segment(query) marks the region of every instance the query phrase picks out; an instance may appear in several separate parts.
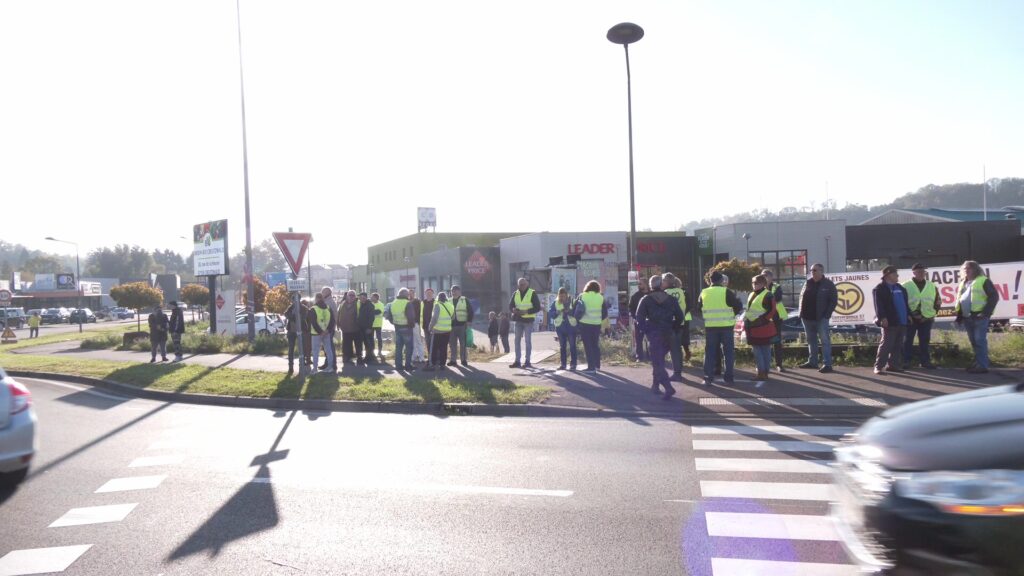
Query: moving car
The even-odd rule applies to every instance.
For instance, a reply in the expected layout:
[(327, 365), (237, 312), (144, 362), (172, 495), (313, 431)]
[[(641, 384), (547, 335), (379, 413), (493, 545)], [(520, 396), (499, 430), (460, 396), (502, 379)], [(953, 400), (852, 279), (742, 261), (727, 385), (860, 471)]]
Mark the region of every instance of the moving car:
[(69, 315), (65, 309), (57, 308), (48, 308), (50, 309), (45, 309), (41, 315), (41, 324), (55, 324), (64, 323)]
[(79, 309), (71, 310), (68, 322), (73, 324), (81, 322), (84, 323), (93, 323), (97, 322), (97, 317), (89, 308), (83, 308)]
[(936, 575), (1007, 576), (1024, 574), (1024, 383), (942, 396), (893, 408), (868, 421), (836, 449), (837, 462), (833, 470), (837, 501), (832, 506), (832, 515), (849, 555), (868, 572), (898, 575)]
[(27, 474), (30, 463), (35, 453), (35, 438), (36, 416), (32, 407), (32, 398), (27, 388), (9, 376), (0, 367), (0, 484), (16, 484), (22, 481)]

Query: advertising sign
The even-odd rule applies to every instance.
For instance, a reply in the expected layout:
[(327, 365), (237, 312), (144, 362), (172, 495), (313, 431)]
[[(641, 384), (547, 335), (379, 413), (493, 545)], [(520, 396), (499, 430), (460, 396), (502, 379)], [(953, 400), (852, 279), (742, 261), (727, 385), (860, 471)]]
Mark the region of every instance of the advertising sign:
[(55, 276), (56, 290), (76, 290), (75, 279), (73, 274), (56, 274)]
[(48, 274), (37, 273), (32, 284), (32, 290), (35, 291), (56, 290), (56, 284), (55, 275), (47, 273)]
[(21, 272), (13, 272), (13, 280), (11, 284), (11, 289), (17, 291), (22, 290)]
[(265, 274), (265, 280), (269, 288), (272, 289), (277, 286), (285, 284), (289, 277), (288, 272), (274, 272)]
[(618, 265), (614, 263), (604, 263), (602, 286), (604, 290), (605, 301), (609, 305), (608, 316), (613, 321), (619, 317), (618, 276)]
[(463, 268), (470, 278), (479, 281), (493, 268), (485, 256), (477, 249), (463, 264)]
[[(832, 325), (853, 324), (870, 324), (874, 322), (874, 303), (872, 291), (881, 280), (879, 271), (827, 275), (836, 285), (839, 303), (831, 321)], [(981, 265), (999, 294), (999, 300), (992, 319), (1004, 319), (1024, 315), (1024, 300), (1021, 293), (1021, 285), (1024, 262)], [(937, 316), (938, 321), (949, 321), (955, 318), (955, 299), (961, 278), (959, 266), (931, 268), (927, 270), (927, 278), (936, 284), (942, 303)], [(901, 283), (914, 278), (910, 269), (899, 269), (899, 279)]]
[(195, 276), (212, 276), (229, 274), (228, 237), (227, 220), (218, 220), (194, 225), (193, 230), (194, 249), (193, 254)]
[(418, 219), (418, 229), (436, 228), (436, 208), (430, 207), (420, 207), (417, 209)]
[(218, 333), (222, 335), (234, 335), (235, 325), (235, 290), (221, 290), (216, 299), (216, 320)]
[(551, 270), (551, 286), (552, 292), (556, 294), (560, 288), (565, 288), (572, 299), (579, 294), (577, 287), (576, 269), (572, 268), (565, 268), (553, 267)]

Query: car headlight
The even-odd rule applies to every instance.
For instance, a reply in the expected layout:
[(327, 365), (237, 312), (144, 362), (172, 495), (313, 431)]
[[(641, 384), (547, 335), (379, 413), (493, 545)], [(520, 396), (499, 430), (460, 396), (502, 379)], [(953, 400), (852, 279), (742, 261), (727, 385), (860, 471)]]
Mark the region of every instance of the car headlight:
[(896, 485), (897, 493), (904, 497), (929, 502), (944, 511), (955, 514), (985, 516), (1013, 516), (1024, 515), (1024, 472), (1008, 470), (946, 471), (913, 473), (897, 478)]

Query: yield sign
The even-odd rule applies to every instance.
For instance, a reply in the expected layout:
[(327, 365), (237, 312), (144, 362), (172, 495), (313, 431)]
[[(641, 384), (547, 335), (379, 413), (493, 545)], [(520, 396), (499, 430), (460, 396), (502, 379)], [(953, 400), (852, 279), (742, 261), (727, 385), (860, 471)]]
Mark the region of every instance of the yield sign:
[(310, 233), (276, 232), (272, 235), (295, 276), (299, 274), (305, 254), (312, 237)]

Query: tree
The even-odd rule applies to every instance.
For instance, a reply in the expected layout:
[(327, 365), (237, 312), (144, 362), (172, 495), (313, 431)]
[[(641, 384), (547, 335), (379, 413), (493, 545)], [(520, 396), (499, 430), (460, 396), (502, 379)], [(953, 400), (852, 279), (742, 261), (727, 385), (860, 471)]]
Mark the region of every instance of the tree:
[(110, 296), (117, 302), (119, 306), (134, 309), (139, 322), (139, 331), (141, 331), (141, 318), (140, 311), (144, 308), (160, 305), (163, 301), (163, 294), (160, 289), (151, 287), (147, 282), (135, 282), (112, 287), (110, 291)]
[(718, 271), (729, 277), (729, 287), (733, 290), (741, 292), (747, 292), (751, 291), (751, 285), (753, 277), (761, 273), (762, 269), (761, 264), (756, 262), (751, 264), (736, 258), (730, 260), (717, 263), (705, 276), (706, 283), (710, 284), (710, 276), (712, 272)]
[[(210, 296), (209, 288), (200, 284), (187, 284), (180, 289), (180, 296), (183, 301), (191, 307), (203, 306), (209, 302)], [(193, 313), (193, 321), (194, 319), (194, 311)]]
[[(255, 303), (254, 312), (265, 312), (265, 302), (269, 288), (267, 284), (258, 278), (254, 278), (253, 281), (254, 285)], [(249, 306), (247, 289), (242, 294), (243, 304), (248, 307)]]
[(269, 291), (266, 296), (265, 307), (268, 312), (282, 314), (284, 313), (291, 302), (290, 294), (285, 285), (278, 285)]

